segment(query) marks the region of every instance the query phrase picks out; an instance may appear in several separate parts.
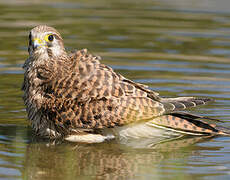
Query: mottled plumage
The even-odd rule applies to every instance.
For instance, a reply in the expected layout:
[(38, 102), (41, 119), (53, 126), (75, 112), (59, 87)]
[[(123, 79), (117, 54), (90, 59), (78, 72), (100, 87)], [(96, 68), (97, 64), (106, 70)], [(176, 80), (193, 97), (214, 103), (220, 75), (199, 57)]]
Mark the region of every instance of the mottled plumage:
[(166, 131), (181, 133), (198, 135), (203, 134), (225, 134), (229, 132), (220, 128), (213, 124), (209, 124), (200, 120), (206, 118), (188, 114), (176, 113), (175, 111), (187, 109), (187, 107), (193, 107), (204, 104), (210, 100), (206, 98), (185, 97), (177, 98), (161, 98), (159, 94), (147, 88), (147, 86), (134, 82), (113, 71), (110, 67), (100, 63), (100, 57), (91, 54), (85, 49), (69, 54), (66, 53), (62, 39), (60, 35), (54, 28), (46, 26), (37, 26), (31, 30), (29, 37), (29, 57), (26, 61), (23, 67), (25, 71), (23, 87), (24, 94), (23, 98), (25, 103), (28, 116), (32, 123), (32, 126), (39, 135), (52, 138), (63, 137), (68, 140), (72, 141), (93, 142), (100, 142), (112, 137), (120, 132), (119, 126), (123, 130), (130, 125), (143, 123), (147, 128), (152, 127), (162, 128)]

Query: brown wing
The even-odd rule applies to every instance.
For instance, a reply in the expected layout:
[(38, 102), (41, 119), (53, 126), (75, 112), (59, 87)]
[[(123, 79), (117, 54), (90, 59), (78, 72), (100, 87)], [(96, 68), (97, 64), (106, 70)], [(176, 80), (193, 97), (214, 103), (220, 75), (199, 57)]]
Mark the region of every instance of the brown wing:
[[(138, 83), (136, 83), (130, 80), (125, 78), (121, 75), (115, 72), (109, 67), (99, 62), (100, 57), (87, 54), (87, 50), (84, 49), (70, 55), (72, 62), (72, 67), (66, 72), (64, 76), (62, 75), (54, 85), (54, 88), (59, 89), (58, 96), (59, 94), (65, 97), (78, 99), (78, 101), (84, 101), (88, 100), (92, 98), (113, 97), (121, 97), (125, 96), (140, 97), (147, 97), (155, 101), (162, 102), (165, 106), (167, 111), (182, 109), (193, 106), (204, 104), (211, 99), (203, 98), (186, 97), (174, 98), (161, 98), (158, 93), (151, 90), (146, 87), (148, 86)], [(58, 72), (60, 72), (63, 70), (59, 69)], [(60, 65), (59, 67), (64, 68)], [(63, 88), (65, 89), (63, 92)]]
[[(159, 114), (164, 111), (162, 105), (159, 103), (146, 98), (134, 98), (130, 97), (114, 98), (104, 98), (92, 100), (88, 102), (81, 103), (73, 100), (67, 100), (63, 101), (63, 99), (58, 100), (56, 99), (54, 103), (56, 107), (52, 106), (45, 109), (49, 109), (49, 114), (48, 112), (49, 119), (55, 121), (57, 125), (63, 126), (63, 128), (67, 129), (72, 128), (95, 129), (102, 129), (100, 128), (119, 126), (132, 122), (150, 118)], [(142, 105), (144, 101), (147, 105)]]
[(165, 113), (180, 109), (184, 109), (188, 106), (195, 106), (206, 101), (207, 100), (197, 99), (192, 97), (172, 99), (163, 99), (159, 97), (157, 93), (148, 89), (144, 85), (133, 82), (114, 72), (111, 68), (100, 63), (98, 57), (87, 54), (86, 50), (80, 50), (70, 56), (71, 61), (71, 65), (62, 64), (58, 66), (56, 78), (55, 78), (50, 82), (47, 93), (49, 94), (51, 101), (47, 107), (51, 111), (49, 119), (53, 119), (58, 124), (66, 128), (82, 128), (89, 129), (110, 127), (119, 126), (132, 122), (148, 119), (159, 116)]

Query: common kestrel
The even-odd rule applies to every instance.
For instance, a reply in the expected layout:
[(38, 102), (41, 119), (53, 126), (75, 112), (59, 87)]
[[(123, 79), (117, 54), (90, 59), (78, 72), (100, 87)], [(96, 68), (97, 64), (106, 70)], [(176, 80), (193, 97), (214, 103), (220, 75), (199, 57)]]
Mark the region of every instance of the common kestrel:
[(207, 118), (177, 111), (203, 104), (211, 100), (207, 98), (186, 97), (170, 98), (161, 98), (158, 93), (148, 89), (145, 85), (134, 82), (113, 71), (110, 67), (100, 63), (100, 57), (91, 54), (85, 49), (69, 54), (65, 51), (63, 40), (59, 32), (54, 28), (43, 25), (39, 25), (31, 30), (29, 34), (29, 45), (28, 47), (29, 57), (25, 62), (23, 67), (25, 71), (22, 89), (24, 93), (23, 97), (28, 115), (28, 117), (31, 121), (32, 127), (38, 135), (50, 138), (63, 138), (69, 141), (82, 142), (102, 142), (108, 139), (117, 137), (122, 138), (132, 138), (162, 136), (167, 136), (183, 134), (198, 135), (228, 135), (230, 131), (226, 128), (207, 123)]

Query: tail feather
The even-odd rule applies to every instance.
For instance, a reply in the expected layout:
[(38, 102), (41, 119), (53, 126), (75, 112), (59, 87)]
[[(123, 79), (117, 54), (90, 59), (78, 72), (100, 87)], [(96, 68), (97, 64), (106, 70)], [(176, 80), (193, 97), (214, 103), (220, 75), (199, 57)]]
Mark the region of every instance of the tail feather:
[(230, 128), (225, 127), (221, 126), (218, 126), (217, 124), (216, 129), (218, 129), (218, 131), (223, 133), (223, 135), (227, 135), (230, 136)]
[(193, 119), (194, 121), (194, 119), (198, 120), (200, 119), (206, 121), (210, 122), (208, 121), (214, 122), (214, 121), (218, 122), (222, 122), (221, 120), (217, 119), (204, 116), (195, 115), (190, 113), (180, 112), (174, 112), (169, 114), (171, 115), (182, 118), (189, 119)]
[(206, 121), (216, 121), (216, 120), (209, 118), (198, 116), (192, 114), (182, 113), (173, 113), (166, 115), (155, 118), (147, 123), (149, 124), (147, 125), (153, 126), (157, 126), (161, 128), (165, 128), (170, 129), (177, 132), (185, 134), (200, 135), (211, 135), (209, 134), (216, 135), (230, 135), (230, 128), (226, 128), (215, 124), (213, 123), (209, 123)]
[(170, 112), (175, 111), (182, 110), (186, 109), (190, 107), (195, 107), (199, 105), (202, 105), (207, 104), (207, 103), (212, 101), (212, 99), (207, 98), (203, 98), (187, 97), (181, 97), (177, 98), (164, 98), (159, 101), (162, 103), (163, 103), (166, 110), (166, 112)]

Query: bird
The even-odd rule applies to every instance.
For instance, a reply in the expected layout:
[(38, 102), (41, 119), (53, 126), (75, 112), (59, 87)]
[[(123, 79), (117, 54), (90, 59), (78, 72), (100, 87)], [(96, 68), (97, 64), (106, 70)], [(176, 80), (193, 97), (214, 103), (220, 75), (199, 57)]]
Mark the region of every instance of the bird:
[(118, 138), (122, 139), (141, 138), (167, 137), (185, 135), (197, 136), (208, 135), (230, 135), (230, 129), (216, 124), (214, 119), (185, 112), (183, 111), (188, 108), (206, 104), (212, 100), (208, 98), (198, 97), (177, 97), (173, 98), (161, 97), (158, 92), (153, 91), (143, 84), (131, 80), (114, 71), (112, 68), (100, 62), (101, 57), (89, 53), (87, 49), (77, 50), (73, 52), (69, 53), (65, 50), (64, 43), (60, 33), (55, 28), (44, 25), (38, 25), (31, 30), (29, 34), (28, 52), (29, 56), (26, 60), (23, 66), (24, 72), (24, 80), (22, 86), (23, 98), (26, 109), (32, 128), (37, 136), (50, 139), (63, 139), (71, 142), (94, 143), (98, 143)]

